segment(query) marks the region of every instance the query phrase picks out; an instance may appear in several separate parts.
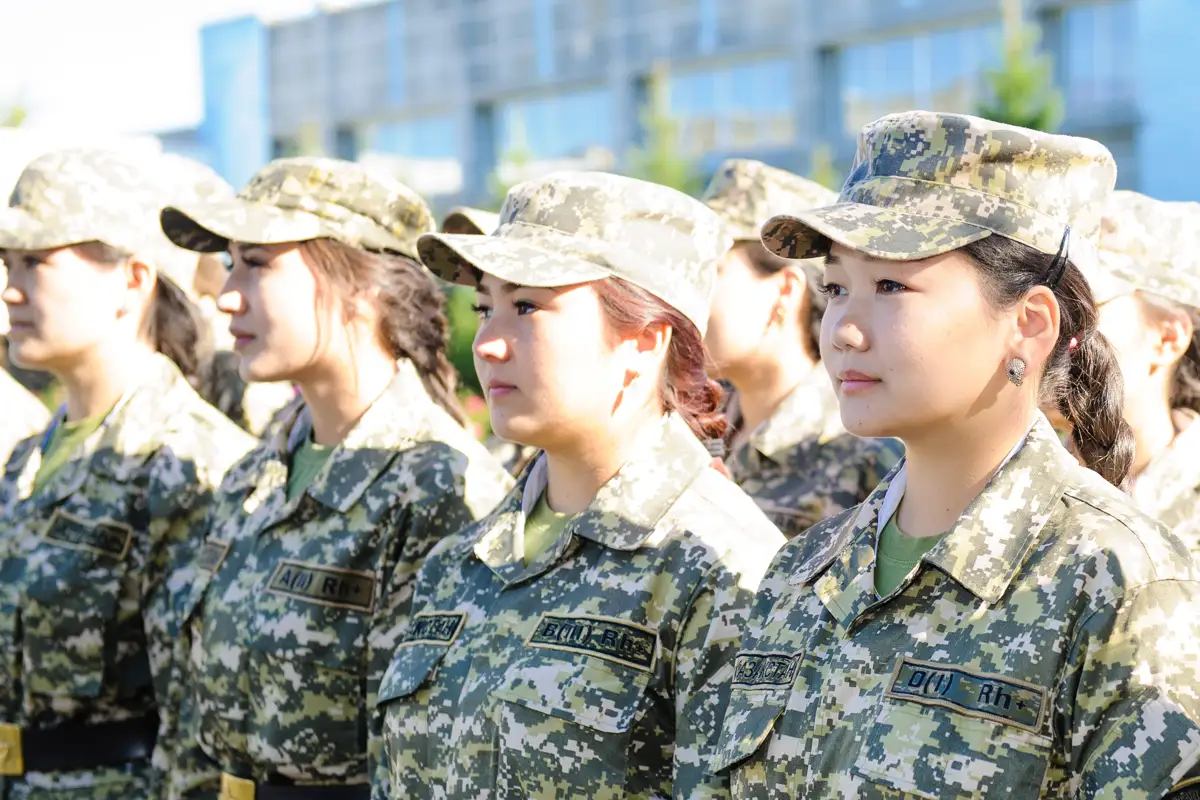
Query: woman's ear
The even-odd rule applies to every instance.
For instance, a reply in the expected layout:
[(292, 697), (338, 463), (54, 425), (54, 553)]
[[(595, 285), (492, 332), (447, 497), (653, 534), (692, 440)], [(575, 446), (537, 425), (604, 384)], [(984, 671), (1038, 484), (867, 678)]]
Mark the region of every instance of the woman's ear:
[(1151, 366), (1163, 368), (1172, 366), (1182, 359), (1189, 349), (1195, 331), (1192, 315), (1182, 308), (1174, 307), (1167, 309), (1155, 309), (1154, 330), (1157, 338), (1154, 344), (1154, 349), (1151, 361)]
[(1060, 334), (1060, 308), (1057, 298), (1049, 287), (1041, 285), (1030, 290), (1014, 310), (1013, 340), (1011, 344), (1013, 355), (1022, 359), (1028, 364), (1042, 364), (1047, 360), (1057, 344)]
[(125, 296), (120, 309), (122, 315), (131, 313), (148, 307), (155, 290), (156, 283), (159, 278), (157, 269), (153, 262), (135, 254), (127, 260), (124, 266), (125, 280)]

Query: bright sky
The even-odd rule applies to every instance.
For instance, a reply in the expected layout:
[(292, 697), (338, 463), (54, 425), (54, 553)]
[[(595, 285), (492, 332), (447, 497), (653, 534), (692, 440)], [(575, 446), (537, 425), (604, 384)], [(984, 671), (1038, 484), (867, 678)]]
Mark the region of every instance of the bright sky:
[(199, 29), (207, 22), (253, 13), (269, 20), (311, 13), (318, 5), (329, 8), (351, 5), (362, 0), (187, 0), (0, 0), (0, 110), (17, 101), (30, 109), (29, 128), (85, 127), (99, 134), (149, 132), (195, 125), (202, 114)]

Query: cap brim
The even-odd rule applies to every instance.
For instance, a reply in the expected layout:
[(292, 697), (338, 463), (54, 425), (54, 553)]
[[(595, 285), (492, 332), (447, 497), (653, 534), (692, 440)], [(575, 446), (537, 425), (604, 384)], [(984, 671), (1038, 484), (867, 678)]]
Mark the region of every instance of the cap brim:
[(519, 285), (546, 288), (572, 285), (605, 279), (613, 275), (612, 271), (565, 251), (538, 246), (526, 240), (494, 235), (486, 236), (466, 234), (431, 234), (423, 234), (417, 242), (421, 262), (435, 275), (448, 282), (474, 286), (478, 273), (489, 274), (503, 281)]
[(452, 234), (463, 234), (486, 235), (493, 233), (499, 226), (499, 215), (476, 209), (461, 207), (453, 209), (446, 215), (442, 225), (444, 232)]
[(328, 235), (319, 218), (305, 211), (278, 208), (234, 199), (222, 202), (167, 207), (162, 210), (160, 220), (163, 232), (176, 246), (196, 252), (207, 253), (225, 251), (231, 241), (257, 244), (278, 244), (311, 240)]
[(14, 207), (0, 208), (0, 250), (51, 250), (101, 239), (94, 232), (77, 229), (69, 225), (51, 226), (44, 223), (20, 208)]
[(763, 226), (762, 241), (769, 251), (788, 259), (805, 259), (828, 255), (829, 241), (878, 259), (908, 261), (924, 259), (952, 251), (991, 235), (991, 230), (963, 222), (900, 212), (859, 203), (842, 203), (793, 215), (774, 216)]

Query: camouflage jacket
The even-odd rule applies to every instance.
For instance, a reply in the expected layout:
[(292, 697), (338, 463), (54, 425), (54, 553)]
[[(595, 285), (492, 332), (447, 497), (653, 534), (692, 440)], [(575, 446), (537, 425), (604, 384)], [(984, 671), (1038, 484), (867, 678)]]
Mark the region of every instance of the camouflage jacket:
[(437, 548), (419, 574), (411, 622), (386, 676), (378, 699), (384, 715), (387, 774), (379, 776), (374, 797), (495, 798), (571, 798), (728, 797), (728, 782), (705, 772), (728, 690), (713, 678), (734, 656), (751, 597), (768, 562), (785, 540), (744, 494), (709, 466), (711, 457), (682, 421), (670, 415), (639, 443), (638, 451), (599, 492), (588, 509), (571, 520), (558, 541), (526, 567), (522, 556), (527, 483), (534, 503), (544, 482), (544, 461), (523, 474), (516, 488), (492, 515)]
[(306, 492), (288, 503), (286, 485), (290, 450), (308, 433), (307, 412), (299, 405), (288, 421), (228, 473), (216, 503), (195, 580), (194, 611), (187, 625), (191, 656), (186, 715), (193, 718), (201, 753), (182, 754), (171, 787), (175, 796), (212, 789), (215, 769), (258, 782), (367, 784), (368, 750), (380, 744), (369, 719), (377, 689), (405, 623), (413, 575), (424, 556), (436, 543), (492, 510), (512, 485), (511, 479), (481, 445), (429, 397), (411, 363), (402, 361), (398, 375), (336, 449)]
[(875, 593), (873, 568), (879, 516), (891, 475), (862, 505), (822, 524), (781, 551), (762, 584), (732, 677), (732, 693), (713, 770), (732, 775), (734, 796), (741, 798), (973, 798), (1162, 797), (1200, 759), (1200, 575), (1178, 540), (1132, 507), (1129, 499), (1073, 460), (1043, 418), (954, 526), (892, 594), (880, 599)]
[(5, 369), (0, 369), (0, 412), (0, 466), (6, 462), (14, 447), (25, 438), (45, 429), (50, 420), (50, 414), (41, 401), (22, 386)]
[(143, 379), (40, 492), (33, 493), (33, 479), (41, 463), (43, 435), (28, 438), (14, 450), (0, 487), (0, 653), (0, 713), (5, 721), (25, 727), (48, 728), (69, 722), (94, 724), (159, 714), (159, 739), (151, 768), (143, 766), (64, 773), (31, 773), (9, 781), (10, 798), (53, 797), (52, 788), (92, 787), (88, 797), (123, 798), (156, 796), (175, 732), (183, 651), (177, 646), (181, 620), (177, 613), (183, 588), (176, 579), (204, 537), (204, 520), (213, 491), (230, 465), (247, 451), (254, 441), (196, 395), (172, 362), (158, 354), (149, 360)]
[[(842, 425), (835, 391), (823, 367), (818, 366), (795, 388), (766, 421), (730, 454), (726, 464), (732, 478), (764, 511), (789, 539), (814, 525), (862, 502), (902, 456), (903, 446), (894, 439), (863, 439), (850, 435)], [(730, 403), (731, 422), (737, 424), (737, 402), (734, 394)]]
[(1200, 448), (1200, 424), (1193, 418), (1190, 425), (1179, 433), (1166, 449), (1152, 460), (1138, 476), (1132, 487), (1131, 495), (1140, 509), (1161, 522), (1179, 536), (1194, 554), (1200, 554)]

